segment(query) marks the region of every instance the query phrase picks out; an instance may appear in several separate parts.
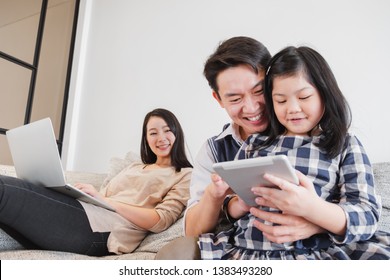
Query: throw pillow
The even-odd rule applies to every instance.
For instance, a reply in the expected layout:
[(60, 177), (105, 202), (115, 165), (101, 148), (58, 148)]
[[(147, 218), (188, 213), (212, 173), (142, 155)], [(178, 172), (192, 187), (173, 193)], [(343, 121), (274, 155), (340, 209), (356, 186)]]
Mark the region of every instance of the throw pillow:
[(132, 163), (133, 162), (141, 161), (141, 159), (139, 155), (131, 151), (126, 154), (124, 158), (122, 158), (114, 157), (110, 159), (110, 165), (107, 177), (104, 180), (102, 184), (101, 188), (105, 187), (110, 181), (115, 176), (126, 167)]

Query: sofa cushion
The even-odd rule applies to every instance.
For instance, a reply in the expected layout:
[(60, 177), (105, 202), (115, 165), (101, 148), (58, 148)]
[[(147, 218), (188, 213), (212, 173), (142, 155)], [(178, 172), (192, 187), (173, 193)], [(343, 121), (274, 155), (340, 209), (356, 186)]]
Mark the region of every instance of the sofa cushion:
[(375, 183), (376, 192), (381, 196), (382, 206), (382, 210), (381, 217), (379, 221), (379, 229), (390, 233), (390, 162), (382, 162), (380, 163), (374, 163), (373, 168)]
[(178, 219), (175, 223), (166, 230), (159, 233), (149, 233), (146, 237), (140, 244), (134, 252), (151, 252), (156, 253), (165, 245), (171, 241), (177, 238), (184, 236), (183, 223), (183, 216)]
[(0, 227), (0, 252), (10, 250), (19, 250), (24, 248), (21, 244), (10, 236), (3, 230)]

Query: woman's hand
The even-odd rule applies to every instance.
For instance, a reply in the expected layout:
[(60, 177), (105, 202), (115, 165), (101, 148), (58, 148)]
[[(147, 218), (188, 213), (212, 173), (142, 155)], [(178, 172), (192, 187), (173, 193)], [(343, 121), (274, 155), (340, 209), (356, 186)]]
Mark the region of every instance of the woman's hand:
[(96, 197), (103, 198), (103, 196), (98, 192), (94, 186), (90, 184), (81, 183), (77, 183), (73, 186), (85, 193), (91, 196)]

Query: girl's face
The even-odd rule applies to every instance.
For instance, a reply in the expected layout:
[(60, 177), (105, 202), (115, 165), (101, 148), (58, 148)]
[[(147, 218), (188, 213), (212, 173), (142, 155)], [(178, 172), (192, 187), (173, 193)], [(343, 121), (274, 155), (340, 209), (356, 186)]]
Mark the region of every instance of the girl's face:
[(279, 121), (286, 129), (286, 135), (297, 135), (304, 136), (308, 135), (311, 130), (317, 126), (323, 116), (324, 110), (324, 104), (317, 89), (310, 84), (302, 73), (299, 73), (293, 76), (283, 77), (276, 77), (273, 81), (273, 87), (272, 96), (275, 113)]
[(154, 116), (152, 116), (149, 120), (146, 127), (146, 135), (148, 144), (152, 151), (157, 157), (157, 161), (165, 159), (170, 159), (170, 154), (174, 143), (176, 138), (175, 136), (163, 118)]

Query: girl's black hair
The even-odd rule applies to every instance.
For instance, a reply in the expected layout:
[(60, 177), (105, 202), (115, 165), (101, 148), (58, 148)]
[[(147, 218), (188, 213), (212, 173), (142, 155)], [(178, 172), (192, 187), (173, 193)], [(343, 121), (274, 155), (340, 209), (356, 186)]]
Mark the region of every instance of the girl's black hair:
[(329, 158), (334, 158), (340, 153), (344, 145), (345, 140), (352, 118), (350, 108), (347, 101), (343, 95), (331, 70), (328, 64), (322, 56), (316, 51), (308, 47), (296, 47), (290, 46), (277, 53), (270, 61), (267, 68), (265, 80), (264, 96), (269, 118), (269, 137), (264, 146), (270, 146), (276, 138), (285, 132), (285, 128), (278, 120), (275, 114), (272, 98), (273, 82), (276, 77), (286, 77), (293, 76), (301, 72), (306, 77), (308, 82), (318, 90), (325, 108), (323, 116), (320, 121), (319, 125), (322, 130), (322, 137), (317, 145), (328, 153)]
[(156, 163), (157, 157), (152, 151), (147, 141), (147, 123), (151, 117), (159, 117), (163, 119), (167, 124), (170, 129), (176, 138), (171, 151), (171, 160), (172, 166), (174, 166), (177, 172), (180, 172), (181, 168), (192, 167), (186, 155), (185, 148), (184, 134), (181, 126), (175, 115), (171, 112), (165, 109), (157, 108), (146, 114), (143, 124), (142, 133), (141, 145), (140, 149), (140, 153), (143, 163), (147, 164), (151, 164)]

